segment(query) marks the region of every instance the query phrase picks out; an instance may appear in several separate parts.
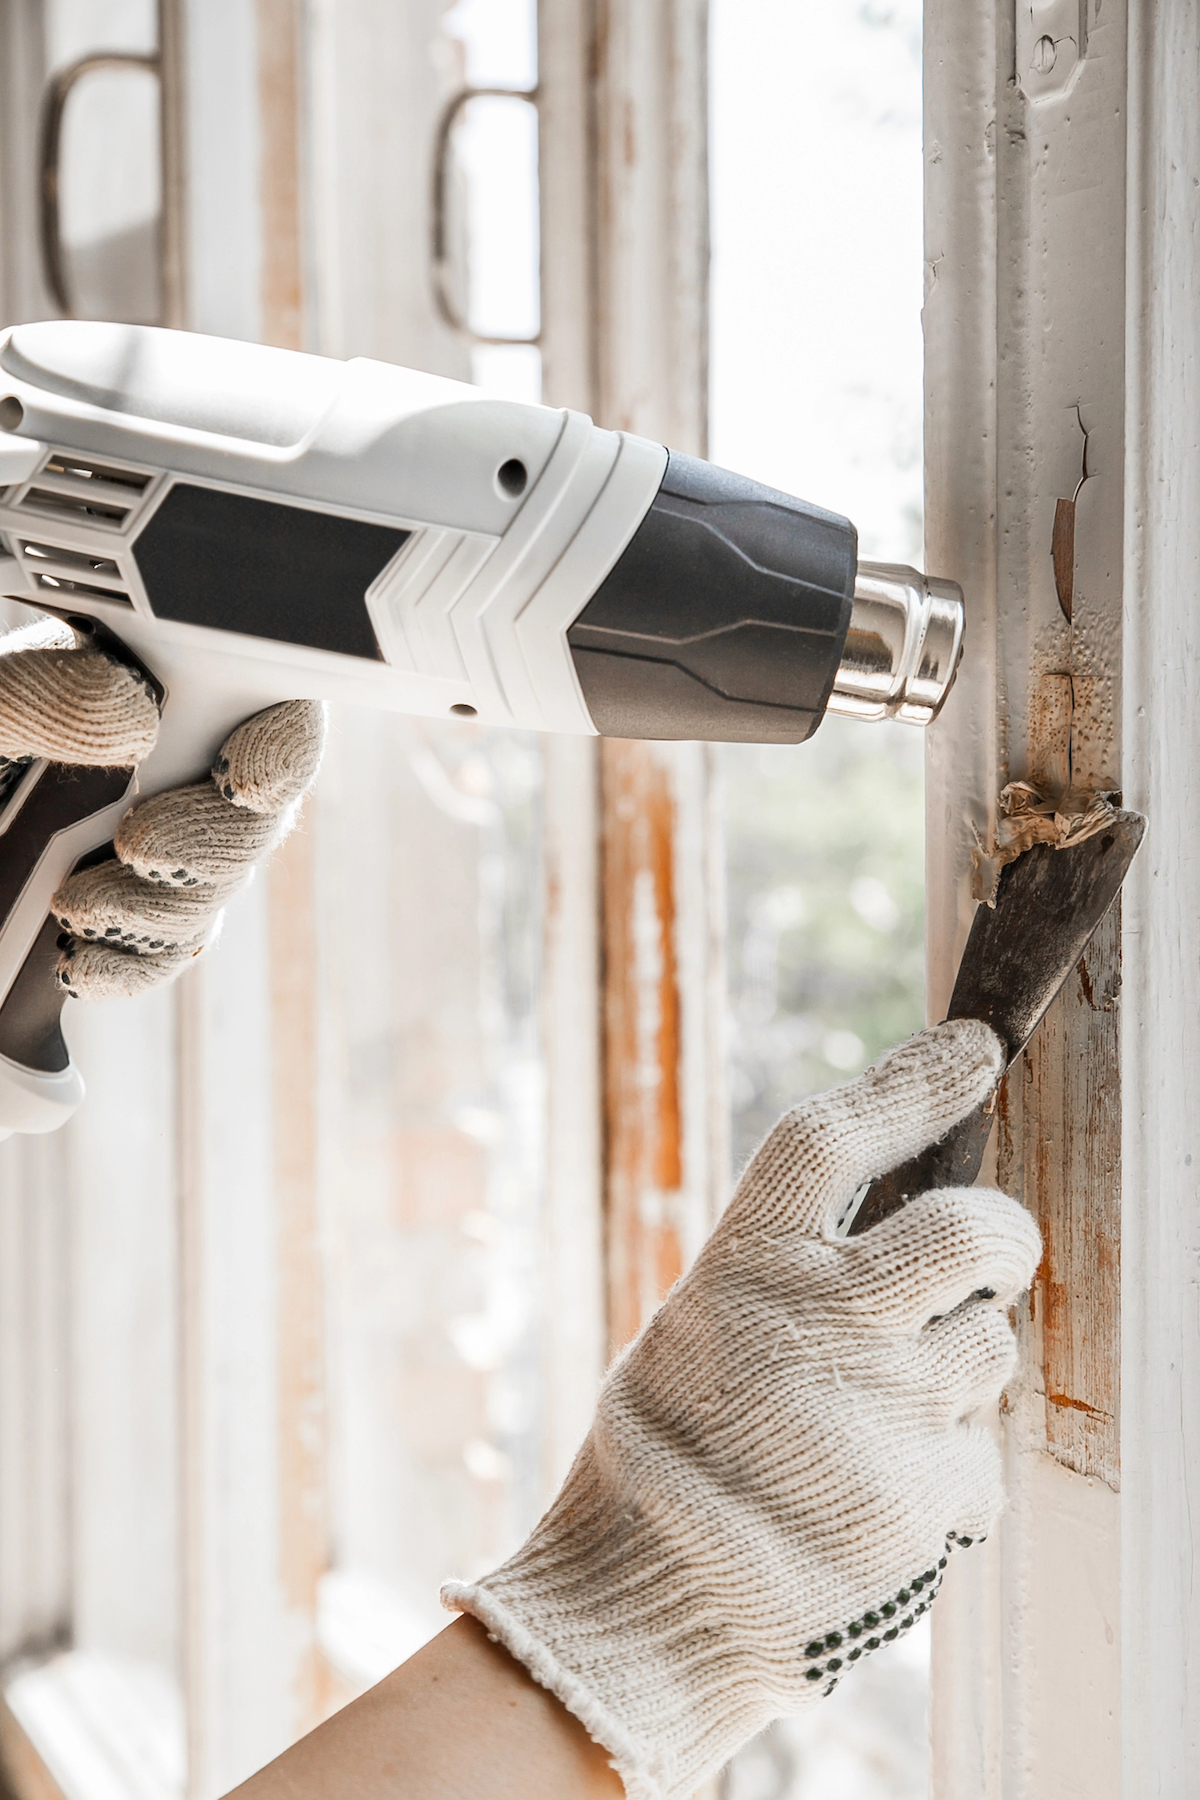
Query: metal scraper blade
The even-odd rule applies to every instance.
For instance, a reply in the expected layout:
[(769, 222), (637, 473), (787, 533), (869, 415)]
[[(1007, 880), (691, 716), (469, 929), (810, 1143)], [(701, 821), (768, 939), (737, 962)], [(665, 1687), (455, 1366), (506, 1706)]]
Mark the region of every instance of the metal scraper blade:
[[(1121, 810), (1101, 832), (1068, 849), (1037, 844), (1005, 867), (1001, 873), (994, 908), (978, 906), (962, 959), (946, 1017), (982, 1019), (992, 1027), (1006, 1047), (1008, 1066), (1016, 1059), (1074, 969), (1118, 893), (1146, 828), (1143, 816)], [(847, 1232), (858, 1235), (902, 1206), (914, 1194), (938, 1187), (970, 1185), (979, 1175), (995, 1112), (994, 1095), (937, 1144), (871, 1183), (855, 1210)]]

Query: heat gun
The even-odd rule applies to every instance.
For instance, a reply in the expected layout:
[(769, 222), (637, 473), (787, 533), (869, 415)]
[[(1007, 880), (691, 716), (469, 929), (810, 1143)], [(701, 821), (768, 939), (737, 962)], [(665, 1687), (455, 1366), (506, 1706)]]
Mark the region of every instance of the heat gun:
[(0, 335), (0, 593), (122, 646), (158, 686), (163, 714), (158, 744), (136, 773), (30, 764), (0, 805), (0, 1130), (53, 1130), (83, 1097), (60, 1030), (52, 894), (81, 859), (100, 855), (132, 799), (201, 778), (222, 739), (239, 720), (282, 699), (321, 697), (546, 731), (644, 738), (803, 742), (827, 711), (928, 723), (952, 683), (963, 636), (959, 588), (903, 567), (857, 564), (857, 535), (850, 521), (627, 432), (602, 430), (582, 414), (492, 398), (467, 385), (361, 358), (348, 362), (157, 328), (60, 321), (19, 326)]

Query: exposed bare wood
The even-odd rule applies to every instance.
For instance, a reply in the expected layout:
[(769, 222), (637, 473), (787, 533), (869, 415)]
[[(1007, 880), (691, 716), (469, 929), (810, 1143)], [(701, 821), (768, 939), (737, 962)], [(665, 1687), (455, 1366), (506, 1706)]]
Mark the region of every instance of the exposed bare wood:
[(1046, 1250), (1031, 1300), (1034, 1343), (1039, 1344), (1044, 1382), (1046, 1444), (1067, 1467), (1119, 1486), (1119, 1215), (1120, 1211), (1118, 1023), (1117, 994), (1120, 966), (1120, 902), (1100, 929), (1011, 1081), (1019, 1088), (1018, 1104), (1005, 1107), (1009, 1131), (1000, 1159), (1000, 1180), (1035, 1204)]
[(644, 744), (614, 740), (605, 743), (602, 762), (605, 1013), (606, 1230), (609, 1336), (614, 1352), (634, 1335), (685, 1266), (685, 1239), (679, 1210), (683, 1192), (680, 995), (676, 950), (675, 836), (677, 820), (668, 767)]
[[(707, 8), (703, 0), (601, 0), (593, 11), (564, 0), (544, 0), (540, 12), (543, 183), (542, 206), (547, 397), (551, 402), (586, 408), (603, 424), (647, 434), (684, 451), (705, 453), (707, 398)], [(601, 743), (604, 968), (607, 1280), (610, 1342), (615, 1346), (634, 1332), (702, 1241), (727, 1174), (719, 1046), (712, 1022), (723, 1008), (713, 763), (704, 746)]]
[[(1022, 777), (1050, 791), (1120, 787), (1125, 291), (1125, 10), (1087, 4), (1088, 34), (1052, 57), (1028, 36), (1029, 9), (997, 4), (967, 13), (935, 4), (926, 17), (927, 298), (927, 566), (960, 579), (970, 607), (965, 674), (929, 744), (929, 1009), (941, 1017), (972, 909), (971, 838), (990, 839), (998, 789)], [(1113, 914), (1007, 1085), (997, 1147), (997, 1176), (1038, 1215), (1048, 1247), (1022, 1331), (1024, 1359), (1003, 1420), (1011, 1504), (994, 1547), (954, 1568), (934, 1619), (934, 1791), (948, 1797), (1119, 1792), (1118, 1504), (1120, 1388), (1120, 920)]]

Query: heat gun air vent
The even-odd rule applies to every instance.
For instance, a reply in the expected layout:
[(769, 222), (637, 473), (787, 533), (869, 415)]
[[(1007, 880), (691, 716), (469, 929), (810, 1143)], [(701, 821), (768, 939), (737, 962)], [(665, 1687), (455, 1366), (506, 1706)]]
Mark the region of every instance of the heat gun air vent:
[(77, 595), (99, 599), (131, 607), (132, 601), (124, 586), (118, 564), (113, 560), (92, 554), (39, 542), (20, 539), (19, 553), (27, 574), (36, 588), (46, 592), (48, 605), (54, 595), (64, 596)]
[(54, 453), (34, 478), (19, 502), (19, 509), (117, 529), (125, 525), (137, 507), (152, 478), (147, 474), (81, 458), (68, 453)]

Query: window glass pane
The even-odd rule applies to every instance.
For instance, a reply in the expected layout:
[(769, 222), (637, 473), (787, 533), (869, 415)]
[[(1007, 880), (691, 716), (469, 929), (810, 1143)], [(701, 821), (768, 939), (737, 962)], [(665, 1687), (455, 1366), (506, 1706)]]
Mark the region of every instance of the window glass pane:
[[(448, 276), (456, 308), (472, 332), (481, 337), (531, 338), (540, 330), (540, 273), (537, 112), (532, 102), (482, 95), (460, 110), (453, 134), (446, 192)], [(537, 83), (537, 0), (458, 0), (446, 14), (445, 29), (458, 46), (465, 86), (531, 91)], [(473, 379), (500, 395), (537, 402), (540, 398), (540, 359), (534, 354), (480, 345), (473, 361)]]
[[(920, 10), (914, 0), (881, 6), (796, 7), (787, 0), (713, 0), (711, 171), (713, 200), (712, 459), (853, 518), (863, 558), (921, 563), (922, 233)], [(806, 747), (726, 747), (731, 1075), (735, 1158), (742, 1163), (783, 1107), (851, 1075), (923, 1023), (923, 745), (917, 730), (829, 718)], [(919, 1629), (866, 1664), (829, 1699), (800, 1719), (782, 1721), (741, 1755), (724, 1779), (724, 1800), (912, 1800), (927, 1793), (928, 1633)]]
[(50, 69), (57, 69), (83, 55), (100, 50), (114, 50), (147, 53), (157, 49), (158, 19), (157, 0), (45, 0), (44, 10), (47, 60)]
[[(59, 227), (72, 310), (79, 316), (153, 323), (162, 313), (160, 250), (161, 168), (158, 76), (153, 70), (126, 66), (100, 69), (81, 75), (65, 103), (59, 146)], [(153, 56), (157, 50), (157, 8), (153, 0), (47, 0), (45, 22), (48, 68), (58, 75), (83, 58), (105, 53), (128, 56)]]
[[(324, 999), (323, 1178), (327, 1227), (327, 1327), (333, 1569), (320, 1587), (320, 1644), (347, 1688), (366, 1686), (448, 1621), (436, 1597), (447, 1576), (481, 1574), (518, 1544), (546, 1503), (546, 1307), (544, 1199), (545, 1083), (541, 1038), (543, 746), (535, 735), (340, 710), (317, 798)], [(538, 331), (537, 116), (527, 100), (479, 98), (462, 110), (454, 135), (448, 192), (456, 300), (477, 332), (519, 335)], [(532, 85), (535, 6), (460, 4), (447, 17), (466, 81), (482, 85)], [(493, 393), (537, 402), (542, 368), (536, 345), (472, 346), (472, 378)]]
[(844, 719), (828, 719), (807, 746), (730, 746), (725, 755), (734, 1166), (740, 1167), (781, 1112), (801, 1097), (860, 1072), (886, 1048), (923, 1024), (923, 748), (919, 732), (898, 723), (869, 727)]
[(126, 67), (102, 69), (81, 78), (68, 99), (63, 123), (60, 157), (60, 232), (65, 249), (69, 287), (76, 316), (154, 324), (161, 316), (159, 82), (154, 71)]
[(445, 14), (444, 30), (461, 42), (466, 80), (473, 85), (497, 85), (531, 89), (537, 80), (537, 0), (457, 0)]
[(536, 108), (527, 100), (491, 95), (471, 99), (460, 111), (453, 138), (453, 179), (448, 186), (453, 204), (465, 212), (465, 297), (460, 306), (471, 331), (482, 337), (525, 338), (537, 335), (540, 322)]
[(540, 758), (532, 736), (341, 712), (318, 799), (326, 993), (326, 1157), (330, 1263), (330, 1385), (337, 1577), (323, 1595), (322, 1641), (348, 1677), (370, 1678), (372, 1643), (404, 1649), (445, 1622), (436, 1602), (439, 1583), (453, 1572), (479, 1572), (514, 1545), (540, 1508), (538, 1234), (541, 1181), (541, 1067), (538, 1027)]

